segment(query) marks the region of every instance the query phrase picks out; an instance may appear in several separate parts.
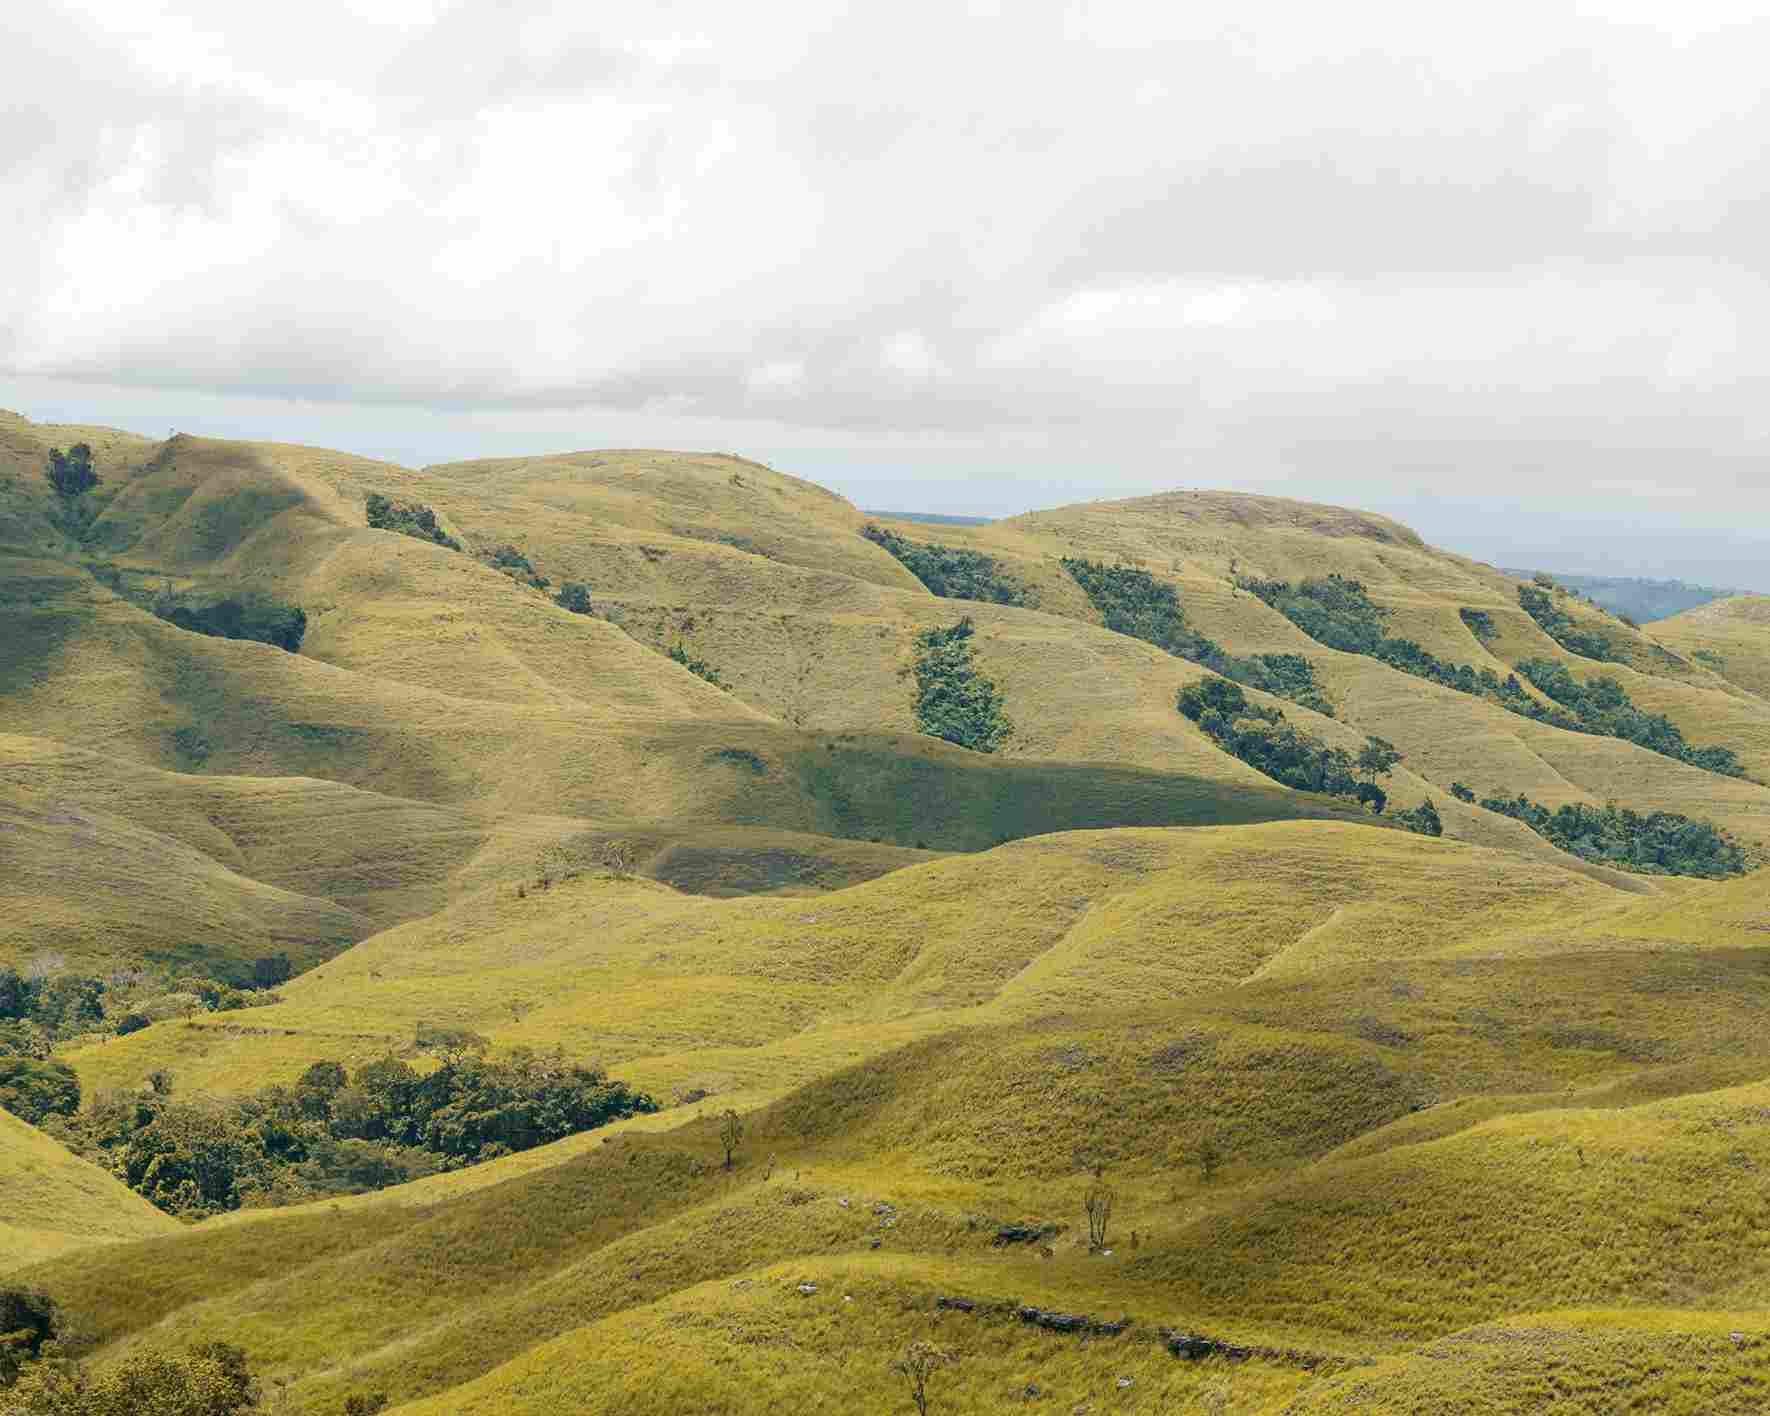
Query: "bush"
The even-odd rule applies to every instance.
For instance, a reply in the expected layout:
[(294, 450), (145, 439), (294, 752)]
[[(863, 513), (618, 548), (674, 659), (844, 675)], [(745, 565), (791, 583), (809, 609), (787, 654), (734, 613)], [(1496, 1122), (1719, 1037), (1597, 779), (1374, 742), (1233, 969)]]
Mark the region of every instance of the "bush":
[[(1209, 678), (1180, 690), (1177, 709), (1206, 733), (1218, 746), (1274, 780), (1292, 788), (1360, 800), (1382, 810), (1385, 795), (1373, 782), (1358, 782), (1359, 762), (1343, 749), (1329, 747), (1319, 739), (1287, 723), (1281, 711), (1253, 705), (1239, 686), (1220, 678)], [(1362, 755), (1394, 750), (1372, 738)]]
[(667, 651), (667, 657), (704, 681), (729, 692), (729, 687), (707, 661), (691, 656), (680, 642)]
[(593, 613), (589, 586), (585, 583), (568, 581), (561, 586), (554, 598), (557, 605), (574, 613), (589, 615)]
[(282, 604), (262, 596), (248, 594), (237, 598), (227, 598), (208, 606), (194, 607), (179, 603), (173, 597), (163, 597), (153, 606), (156, 615), (181, 629), (214, 637), (266, 643), (293, 653), (298, 652), (304, 639), (307, 617), (301, 608)]
[(1488, 612), (1465, 607), (1459, 609), (1459, 616), (1464, 624), (1478, 640), (1485, 644), (1495, 638), (1497, 632)]
[(1552, 810), (1520, 794), (1511, 798), (1503, 790), (1478, 802), (1482, 808), (1519, 820), (1559, 849), (1587, 860), (1638, 873), (1720, 878), (1742, 875), (1749, 869), (1743, 850), (1714, 824), (1665, 811), (1643, 815), (1609, 802), (1603, 809), (1574, 803)]
[(1462, 782), (1452, 782), (1450, 789), (1451, 795), (1458, 800), (1472, 805), (1476, 799), (1475, 793)]
[(1299, 654), (1266, 654), (1248, 657), (1231, 655), (1187, 624), (1174, 587), (1133, 566), (1110, 566), (1081, 559), (1065, 559), (1062, 563), (1100, 614), (1105, 628), (1152, 644), (1175, 656), (1200, 664), (1226, 679), (1291, 700), (1331, 718), (1334, 709), (1317, 685), (1311, 664)]
[(1550, 659), (1533, 659), (1518, 663), (1518, 672), (1542, 693), (1575, 714), (1577, 730), (1627, 741), (1655, 752), (1722, 775), (1744, 776), (1735, 753), (1726, 747), (1692, 747), (1685, 740), (1680, 729), (1663, 715), (1651, 715), (1635, 706), (1617, 680), (1603, 675), (1583, 684), (1574, 678), (1565, 665)]
[[(1522, 585), (1518, 592), (1519, 604), (1543, 630), (1563, 648), (1578, 655), (1600, 661), (1615, 659), (1607, 640), (1597, 632), (1579, 629), (1571, 617), (1561, 610), (1547, 590)], [(1543, 584), (1540, 576), (1537, 584)]]
[[(1491, 669), (1449, 664), (1412, 641), (1389, 638), (1383, 626), (1389, 612), (1371, 602), (1361, 583), (1336, 576), (1291, 585), (1282, 581), (1243, 580), (1238, 582), (1319, 641), (1332, 647), (1373, 657), (1391, 667), (1451, 689), (1487, 699), (1513, 713), (1571, 731), (1620, 738), (1721, 775), (1742, 776), (1734, 751), (1724, 748), (1691, 748), (1669, 720), (1636, 710), (1615, 680), (1603, 679), (1583, 689), (1560, 664), (1550, 660), (1527, 660), (1517, 668), (1558, 705), (1546, 707), (1530, 695), (1515, 673), (1502, 680)], [(1520, 597), (1548, 598), (1541, 592), (1521, 586)], [(1464, 611), (1464, 620), (1487, 618), (1480, 611)]]
[(65, 454), (60, 448), (50, 450), (43, 474), (55, 494), (65, 502), (71, 502), (97, 487), (101, 480), (95, 466), (92, 451), (87, 443), (74, 444)]
[(392, 531), (458, 551), (462, 550), (461, 544), (442, 530), (432, 509), (424, 504), (396, 502), (371, 492), (366, 499), (366, 517), (369, 528)]
[(206, 1343), (176, 1357), (153, 1351), (138, 1353), (94, 1375), (63, 1359), (38, 1361), (23, 1369), (4, 1410), (17, 1416), (228, 1416), (257, 1407), (261, 1394), (242, 1350), (225, 1343)]
[(913, 709), (920, 731), (962, 747), (981, 752), (995, 752), (1012, 734), (1012, 726), (1003, 711), (1003, 698), (993, 682), (976, 671), (971, 641), (976, 630), (968, 617), (949, 629), (930, 629), (915, 636), (916, 661), (913, 669), (918, 687)]
[(909, 570), (932, 593), (939, 597), (1024, 606), (1030, 602), (1027, 590), (1001, 571), (998, 561), (983, 553), (926, 543), (911, 542), (889, 530), (870, 523), (862, 530), (862, 536), (883, 548)]
[(507, 544), (480, 553), (479, 558), (491, 567), (520, 582), (545, 591), (552, 582), (540, 574), (523, 552), (513, 545)]
[(1393, 818), (1410, 831), (1432, 837), (1441, 837), (1443, 833), (1442, 822), (1433, 802), (1429, 798), (1419, 806), (1408, 811), (1398, 811)]

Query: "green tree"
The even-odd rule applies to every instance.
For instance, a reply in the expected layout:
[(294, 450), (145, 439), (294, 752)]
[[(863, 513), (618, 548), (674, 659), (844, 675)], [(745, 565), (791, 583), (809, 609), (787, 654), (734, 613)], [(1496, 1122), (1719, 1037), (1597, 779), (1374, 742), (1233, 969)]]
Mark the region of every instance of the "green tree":
[(734, 1110), (729, 1108), (722, 1114), (719, 1137), (725, 1155), (724, 1168), (728, 1170), (732, 1168), (736, 1151), (745, 1134), (745, 1124), (743, 1118)]
[(71, 1117), (78, 1109), (81, 1097), (80, 1081), (73, 1069), (58, 1061), (11, 1054), (0, 1056), (0, 1107), (35, 1126), (52, 1113)]
[(59, 447), (50, 451), (44, 471), (45, 478), (57, 495), (65, 502), (71, 503), (99, 485), (101, 480), (96, 468), (90, 446), (84, 443), (74, 444), (65, 454)]

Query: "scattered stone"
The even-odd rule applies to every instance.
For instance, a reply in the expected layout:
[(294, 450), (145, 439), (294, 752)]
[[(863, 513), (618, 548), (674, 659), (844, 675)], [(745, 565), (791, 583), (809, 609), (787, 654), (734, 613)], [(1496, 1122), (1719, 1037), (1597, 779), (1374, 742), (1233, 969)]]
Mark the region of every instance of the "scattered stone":
[(840, 1198), (837, 1202), (841, 1208), (850, 1208), (850, 1201), (846, 1198)]
[(1117, 1337), (1131, 1326), (1133, 1319), (1127, 1315), (1115, 1323), (1104, 1322), (1086, 1315), (1065, 1314), (1023, 1305), (1015, 1312), (1022, 1322), (1056, 1332)]
[(1116, 1382), (1116, 1386), (1120, 1389), (1126, 1389), (1134, 1385), (1134, 1379), (1127, 1377), (1119, 1377)]
[(1058, 1232), (1058, 1227), (1053, 1224), (1035, 1225), (1029, 1224), (1002, 1225), (997, 1230), (992, 1243), (999, 1246), (1014, 1244), (1031, 1244), (1041, 1242)]
[(806, 1296), (814, 1295), (817, 1291), (817, 1285), (812, 1282), (803, 1282), (798, 1285), (798, 1291), (801, 1295)]
[(974, 1300), (958, 1297), (950, 1297), (942, 1295), (936, 1297), (935, 1306), (937, 1310), (954, 1310), (968, 1313), (974, 1312), (977, 1306)]

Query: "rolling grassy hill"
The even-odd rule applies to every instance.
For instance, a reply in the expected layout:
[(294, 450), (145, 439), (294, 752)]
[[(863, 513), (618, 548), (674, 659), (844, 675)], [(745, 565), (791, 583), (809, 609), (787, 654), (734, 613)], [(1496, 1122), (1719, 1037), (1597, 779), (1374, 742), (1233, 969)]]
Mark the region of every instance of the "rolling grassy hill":
[[(420, 1034), (471, 1028), (500, 1056), (558, 1048), (658, 1097), (662, 1111), (376, 1192), (179, 1224), (22, 1122), (0, 1114), (0, 1262), (77, 1313), (100, 1365), (215, 1337), (240, 1344), (287, 1411), (337, 1416), (349, 1396), (384, 1392), (398, 1412), (910, 1410), (892, 1359), (923, 1338), (959, 1357), (933, 1379), (933, 1412), (1750, 1411), (1762, 1406), (1770, 1328), (1770, 874), (1713, 881), (1628, 873), (1558, 850), (1519, 821), (1452, 798), (1449, 785), (1712, 818), (1759, 860), (1770, 847), (1770, 664), (1750, 600), (1721, 601), (1639, 631), (1572, 600), (1555, 602), (1603, 662), (1568, 650), (1523, 607), (1517, 582), (1374, 515), (1277, 499), (1192, 491), (967, 525), (876, 521), (814, 485), (737, 457), (628, 450), (404, 468), (316, 449), (42, 426), (0, 415), (0, 964), (97, 971), (146, 960), (236, 977), (278, 952), (299, 969), (269, 1004), (60, 1039), (89, 1103), (165, 1072), (200, 1111), (296, 1081), (314, 1062), (433, 1061)], [(1107, 627), (1064, 558), (1139, 569), (1226, 655), (1301, 655), (1333, 716), (1251, 688), (1247, 698), (1337, 748), (1394, 742), (1393, 806), (1437, 803), (1442, 840), (1268, 780), (1175, 709), (1206, 669)], [(1531, 718), (1314, 639), (1244, 585), (1329, 575), (1361, 581), (1395, 637), (1495, 674), (1546, 656), (1741, 759), (1738, 778)], [(1014, 729), (998, 753), (969, 752), (918, 731), (917, 638), (961, 619)], [(303, 609), (299, 650), (191, 632), (164, 614), (236, 597)], [(987, 569), (997, 600), (932, 594), (868, 525)], [(37, 472), (48, 447), (90, 441), (104, 478), (82, 519), (57, 506)], [(431, 508), (442, 541), (367, 525), (370, 494)], [(1105, 1253), (1088, 1244), (1082, 1199), (1100, 1173), (1115, 1195)], [(745, 1122), (729, 1171), (718, 1133), (728, 1107)], [(566, 582), (587, 587), (589, 614), (555, 601)]]
[(0, 1276), (58, 1255), (95, 1246), (180, 1233), (181, 1226), (110, 1175), (76, 1157), (39, 1130), (0, 1109)]

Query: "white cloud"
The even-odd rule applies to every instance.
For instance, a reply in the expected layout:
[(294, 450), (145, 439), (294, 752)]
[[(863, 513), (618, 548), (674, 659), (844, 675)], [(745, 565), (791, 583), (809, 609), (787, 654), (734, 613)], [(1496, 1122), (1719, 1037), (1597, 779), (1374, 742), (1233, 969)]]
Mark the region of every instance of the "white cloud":
[(1615, 458), (1678, 456), (1694, 478), (1763, 450), (1770, 235), (1763, 18), (1746, 4), (1505, 3), (1461, 11), (1383, 0), (1326, 8), (1293, 0), (1164, 9), (1124, 0), (843, 7), (788, 0), (759, 11), (698, 0), (609, 8), (543, 1), (242, 6), (217, 0), (65, 0), (0, 16), (0, 377), (420, 410), (690, 416), (720, 445), (740, 445), (764, 410), (774, 437), (874, 445), (1172, 450), (1234, 474), (1407, 479), (1533, 466), (1575, 495), (1660, 484), (1653, 477), (1593, 475)]

